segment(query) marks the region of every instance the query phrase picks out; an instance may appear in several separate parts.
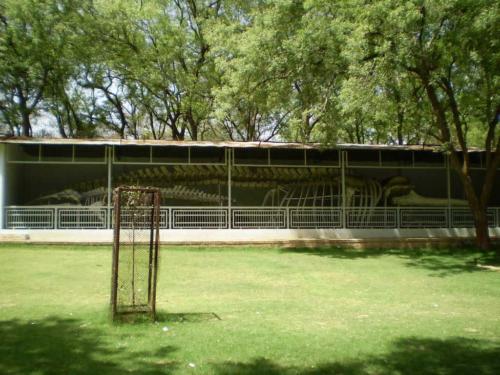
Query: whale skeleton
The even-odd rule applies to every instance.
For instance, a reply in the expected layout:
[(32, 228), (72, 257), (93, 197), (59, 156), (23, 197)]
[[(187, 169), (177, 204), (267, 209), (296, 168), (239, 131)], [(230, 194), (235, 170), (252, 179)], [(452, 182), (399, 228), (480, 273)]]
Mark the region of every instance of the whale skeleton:
[[(232, 170), (232, 182), (233, 187), (267, 189), (260, 206), (269, 207), (292, 207), (333, 208), (342, 206), (342, 181), (337, 168), (277, 167), (258, 168), (246, 166), (234, 166)], [(215, 205), (227, 205), (228, 197), (222, 193), (227, 182), (227, 165), (184, 165), (166, 166), (162, 165), (146, 167), (124, 172), (113, 178), (114, 185), (141, 185), (160, 187), (162, 204), (167, 206), (170, 200), (180, 200)], [(346, 175), (345, 180), (345, 207), (350, 210), (350, 219), (362, 223), (369, 219), (377, 207), (411, 206), (418, 207), (447, 206), (467, 206), (466, 200), (427, 197), (418, 194), (408, 178), (403, 176), (394, 176), (382, 182), (374, 178), (352, 175)], [(54, 205), (103, 206), (107, 204), (108, 191), (105, 178), (79, 183), (58, 192), (37, 198), (27, 204), (33, 205)], [(203, 186), (216, 186), (209, 193), (204, 190)], [(219, 193), (212, 193), (218, 189)]]

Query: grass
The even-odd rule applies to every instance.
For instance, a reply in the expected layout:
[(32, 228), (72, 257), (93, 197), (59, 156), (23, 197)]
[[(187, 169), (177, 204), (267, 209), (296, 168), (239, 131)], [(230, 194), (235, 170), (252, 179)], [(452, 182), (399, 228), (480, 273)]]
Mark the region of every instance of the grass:
[(158, 292), (158, 322), (110, 323), (108, 313), (111, 256), (110, 247), (10, 245), (0, 245), (0, 374), (118, 374), (129, 373), (152, 374), (387, 374), (500, 374), (500, 272), (476, 267), (475, 262), (492, 263), (491, 255), (459, 250), (389, 250), (295, 249), (243, 247), (223, 248), (162, 248)]

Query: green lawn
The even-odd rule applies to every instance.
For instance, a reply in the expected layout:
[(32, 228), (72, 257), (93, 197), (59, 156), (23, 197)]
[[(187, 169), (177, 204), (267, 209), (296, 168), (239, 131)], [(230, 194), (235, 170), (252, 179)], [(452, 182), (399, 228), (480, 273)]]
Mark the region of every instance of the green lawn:
[(333, 373), (346, 374), (500, 374), (500, 272), (477, 267), (473, 260), (479, 257), (479, 263), (492, 262), (487, 256), (470, 251), (390, 250), (295, 249), (243, 247), (223, 248), (181, 248), (163, 247), (161, 251), (158, 292), (158, 323), (111, 324), (109, 320), (108, 309), (110, 282), (111, 252), (109, 247), (1, 245), (0, 253), (0, 374), (121, 374), (130, 372), (144, 374), (329, 374)]

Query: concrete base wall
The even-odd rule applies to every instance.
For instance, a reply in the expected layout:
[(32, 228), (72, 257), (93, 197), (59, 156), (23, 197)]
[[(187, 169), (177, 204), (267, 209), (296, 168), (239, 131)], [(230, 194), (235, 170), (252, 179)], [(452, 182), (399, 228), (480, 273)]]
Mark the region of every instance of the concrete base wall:
[[(410, 242), (414, 243), (449, 242), (449, 240), (460, 241), (472, 240), (475, 234), (473, 229), (465, 228), (461, 229), (325, 229), (285, 229), (275, 230), (271, 229), (213, 230), (160, 230), (161, 242), (167, 244), (248, 244), (271, 243), (282, 244), (293, 243), (300, 244), (315, 243), (319, 244), (323, 243), (356, 244), (369, 243), (373, 245)], [(111, 244), (113, 240), (113, 230), (0, 230), (0, 242), (43, 243), (66, 243)], [(491, 228), (490, 233), (491, 237), (500, 240), (500, 228)]]

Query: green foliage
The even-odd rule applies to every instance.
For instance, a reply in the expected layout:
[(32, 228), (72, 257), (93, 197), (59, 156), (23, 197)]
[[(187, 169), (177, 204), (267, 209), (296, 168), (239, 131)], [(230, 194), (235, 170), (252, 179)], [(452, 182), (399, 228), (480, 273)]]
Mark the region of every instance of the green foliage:
[[(495, 118), (498, 114), (500, 54), (497, 26), (500, 22), (499, 2), (484, 0), (382, 1), (347, 0), (250, 0), (150, 0), (77, 1), (73, 0), (3, 0), (0, 4), (0, 124), (15, 133), (32, 134), (32, 121), (50, 124), (35, 129), (56, 132), (65, 137), (108, 135), (137, 138), (268, 140), (374, 143), (439, 143), (460, 146), (462, 140), (469, 145), (494, 148), (498, 139)], [(450, 140), (438, 127), (444, 121), (450, 133)], [(434, 91), (436, 99), (433, 104), (428, 91)]]
[(85, 3), (71, 0), (56, 2), (47, 0), (41, 1), (26, 0), (20, 1), (4, 0), (0, 6), (0, 112), (6, 125), (12, 130), (20, 127), (23, 135), (28, 136), (32, 134), (30, 118), (41, 110), (41, 106), (44, 95), (57, 90), (74, 68), (74, 62), (70, 61), (71, 50), (74, 39), (69, 25)]
[[(499, 93), (499, 39), (494, 30), (499, 21), (498, 2), (482, 1), (414, 1), (400, 2), (387, 0), (371, 3), (362, 1), (357, 2), (356, 37), (351, 38), (348, 50), (352, 56), (353, 65), (365, 79), (376, 79), (381, 91), (388, 90), (397, 82), (403, 82), (420, 90), (427, 96), (429, 87), (433, 88), (437, 97), (450, 124), (451, 142), (460, 147), (459, 133), (463, 131), (465, 140), (472, 133), (471, 144), (484, 147), (489, 125), (496, 115), (500, 101)], [(448, 141), (442, 132), (434, 132), (434, 142), (443, 143)], [(411, 94), (402, 92), (401, 97), (411, 105), (416, 103)], [(462, 124), (453, 124), (454, 111), (451, 96), (456, 103), (458, 119)], [(417, 113), (429, 113), (429, 104), (423, 103), (424, 107), (419, 109)], [(437, 111), (436, 106), (432, 106), (432, 111)], [(395, 102), (391, 99), (389, 105)]]
[[(427, 124), (417, 129), (424, 141), (429, 136), (449, 154), (452, 167), (458, 172), (475, 219), (477, 240), (484, 249), (489, 247), (486, 213), (487, 203), (493, 190), (494, 176), (500, 164), (500, 130), (498, 126), (500, 115), (500, 39), (496, 29), (500, 21), (500, 3), (486, 0), (441, 0), (429, 1), (415, 0), (402, 2), (393, 0), (371, 1), (352, 1), (353, 17), (353, 32), (345, 49), (350, 57), (350, 69), (365, 82), (369, 82), (374, 97), (382, 100), (380, 108), (387, 114), (395, 112), (399, 144), (404, 142), (400, 132), (406, 127), (405, 112), (411, 110), (410, 127), (416, 125), (423, 114)], [(486, 150), (485, 159), (486, 177), (480, 192), (474, 190), (470, 169), (469, 151), (471, 146), (479, 146)], [(369, 113), (376, 116), (370, 123), (376, 127), (378, 110)], [(345, 101), (349, 105), (356, 103), (354, 94)], [(353, 113), (359, 114), (362, 107), (355, 104)], [(396, 127), (389, 123), (389, 134)]]
[[(253, 140), (278, 134), (285, 138), (300, 141), (310, 141), (319, 139), (326, 134), (330, 134), (329, 127), (336, 117), (335, 96), (340, 84), (344, 67), (344, 61), (340, 55), (340, 43), (339, 26), (330, 19), (316, 17), (319, 11), (316, 5), (299, 1), (266, 2), (251, 10), (247, 18), (233, 20), (218, 26), (212, 40), (218, 57), (216, 61), (218, 67), (223, 74), (223, 81), (216, 93), (216, 101), (218, 105), (217, 118), (222, 123), (227, 122), (226, 128), (232, 127), (237, 130), (238, 139)], [(221, 34), (230, 35), (228, 39), (221, 38)], [(242, 127), (246, 131), (239, 131)]]

